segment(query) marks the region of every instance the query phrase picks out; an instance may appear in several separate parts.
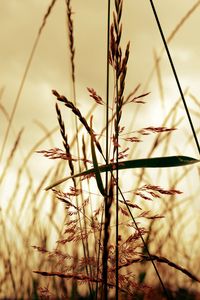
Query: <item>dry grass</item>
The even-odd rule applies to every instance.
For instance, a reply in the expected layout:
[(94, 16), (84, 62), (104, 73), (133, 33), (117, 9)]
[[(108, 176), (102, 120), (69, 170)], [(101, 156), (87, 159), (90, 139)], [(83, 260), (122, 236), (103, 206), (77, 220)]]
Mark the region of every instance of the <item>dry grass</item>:
[[(159, 170), (153, 173), (144, 168), (134, 171), (126, 170), (114, 177), (116, 169), (107, 172), (107, 188), (104, 190), (105, 180), (101, 172), (99, 161), (105, 162), (104, 149), (104, 134), (109, 125), (109, 137), (106, 141), (110, 150), (109, 162), (117, 167), (129, 158), (136, 158), (146, 138), (151, 140), (151, 145), (145, 153), (148, 159), (160, 150), (161, 156), (167, 155), (175, 129), (183, 122), (177, 113), (180, 100), (178, 99), (159, 126), (150, 126), (139, 129), (134, 122), (123, 122), (128, 104), (134, 110), (148, 102), (149, 91), (139, 93), (140, 85), (132, 93), (126, 96), (125, 86), (130, 48), (129, 42), (125, 47), (124, 55), (121, 47), (122, 23), (122, 1), (115, 1), (115, 10), (110, 32), (110, 51), (109, 62), (113, 69), (114, 79), (113, 103), (107, 107), (110, 111), (108, 123), (103, 125), (100, 133), (96, 133), (88, 120), (96, 108), (103, 107), (106, 111), (106, 101), (92, 88), (88, 88), (89, 95), (95, 102), (85, 117), (76, 103), (75, 51), (71, 2), (66, 0), (66, 7), (68, 26), (74, 102), (69, 101), (67, 97), (60, 95), (57, 91), (53, 91), (56, 101), (64, 105), (75, 116), (76, 124), (71, 141), (60, 108), (56, 102), (56, 113), (64, 150), (54, 146), (49, 150), (39, 150), (47, 145), (46, 141), (52, 144), (54, 133), (58, 131), (58, 126), (50, 130), (39, 124), (45, 134), (21, 159), (16, 176), (11, 184), (8, 173), (16, 163), (15, 156), (20, 154), (20, 147), (23, 137), (23, 128), (17, 133), (11, 150), (7, 155), (0, 177), (1, 186), (11, 186), (10, 191), (5, 193), (7, 204), (2, 206), (0, 224), (3, 245), (0, 251), (0, 298), (31, 299), (79, 299), (80, 295), (89, 299), (116, 299), (114, 288), (121, 299), (165, 299), (167, 294), (169, 299), (198, 299), (199, 279), (199, 268), (197, 264), (199, 257), (199, 233), (195, 230), (188, 240), (184, 238), (189, 232), (186, 226), (197, 226), (199, 221), (193, 218), (192, 203), (197, 196), (198, 190), (184, 194), (179, 191), (179, 186), (185, 185), (194, 168), (185, 166), (178, 170)], [(35, 150), (54, 160), (55, 164), (46, 171), (38, 183), (34, 179), (28, 163), (33, 159)], [(48, 193), (42, 191), (47, 185), (63, 177), (67, 160), (71, 176), (93, 167), (94, 172), (78, 179), (72, 178), (72, 186), (67, 182), (61, 189), (54, 188)], [(34, 54), (34, 50), (27, 65), (13, 110), (10, 115), (1, 102), (0, 111), (8, 124), (2, 150), (2, 158), (8, 134), (12, 126), (14, 115), (31, 61)], [(155, 64), (161, 100), (165, 100), (159, 63), (161, 56), (155, 56)], [(56, 1), (52, 1), (45, 15), (38, 33), (37, 44), (53, 7)], [(200, 3), (196, 3), (170, 35), (169, 42)], [(152, 267), (153, 262), (165, 290), (160, 290), (160, 282)], [(199, 100), (190, 93), (191, 100), (198, 106)], [(84, 133), (81, 150), (80, 143), (76, 138)], [(165, 178), (164, 187), (161, 178)], [(128, 177), (132, 183), (126, 183)], [(187, 137), (191, 142), (192, 136)]]

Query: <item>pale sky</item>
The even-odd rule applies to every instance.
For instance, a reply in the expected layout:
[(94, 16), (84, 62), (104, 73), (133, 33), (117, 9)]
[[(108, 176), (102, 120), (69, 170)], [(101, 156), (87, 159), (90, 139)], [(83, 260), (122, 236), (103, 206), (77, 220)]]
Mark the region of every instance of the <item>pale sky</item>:
[[(65, 0), (57, 0), (42, 35), (30, 69), (27, 78), (21, 98), (15, 114), (16, 126), (30, 126), (33, 119), (39, 119), (47, 125), (51, 124), (53, 115), (51, 99), (51, 89), (56, 88), (62, 93), (70, 95), (69, 63), (65, 23)], [(0, 0), (0, 18), (1, 26), (0, 30), (1, 50), (0, 60), (1, 86), (6, 86), (2, 102), (10, 112), (34, 41), (39, 27), (50, 1), (44, 0)], [(106, 12), (106, 1), (82, 0), (72, 0), (74, 15), (75, 38), (76, 56), (77, 93), (78, 99), (86, 95), (86, 86), (92, 86), (103, 95), (105, 94)], [(158, 52), (163, 47), (150, 6), (149, 1), (142, 0), (138, 1), (132, 0), (125, 0), (124, 5), (123, 19), (124, 29), (124, 41), (131, 40), (131, 53), (127, 86), (128, 92), (139, 82), (144, 84), (151, 70), (153, 63), (153, 48)], [(199, 94), (199, 86), (198, 82), (200, 66), (199, 54), (200, 50), (200, 44), (198, 34), (198, 29), (200, 25), (200, 6), (182, 27), (170, 45), (170, 48), (183, 88), (189, 87), (191, 92), (198, 98)], [(187, 0), (154, 1), (166, 36), (168, 36), (180, 20), (197, 1)], [(167, 62), (161, 71), (165, 79), (165, 95), (178, 95), (171, 71)], [(154, 85), (151, 89), (151, 93), (158, 88)], [(45, 114), (42, 113), (45, 105)]]
[[(66, 26), (65, 0), (57, 0), (45, 27), (33, 59), (14, 118), (13, 127), (16, 133), (23, 127), (25, 128), (21, 145), (25, 154), (43, 134), (40, 128), (33, 121), (38, 120), (49, 129), (54, 128), (57, 124), (54, 106), (54, 98), (51, 93), (51, 89), (57, 89), (61, 94), (65, 94), (71, 100), (71, 89), (69, 55)], [(1, 102), (10, 115), (28, 59), (39, 28), (50, 1), (44, 0), (0, 0), (0, 32), (1, 48), (0, 63), (1, 81), (0, 86), (5, 87)], [(92, 102), (88, 95), (86, 88), (93, 87), (101, 96), (105, 97), (106, 78), (105, 74), (106, 66), (106, 19), (107, 1), (81, 0), (72, 0), (72, 7), (73, 12), (76, 56), (75, 61), (76, 66), (77, 102), (81, 110), (86, 113)], [(159, 53), (163, 46), (149, 2), (144, 0), (125, 0), (123, 15), (123, 39), (124, 43), (131, 41), (131, 52), (127, 77), (126, 92), (132, 91), (139, 82), (144, 86), (154, 64), (153, 51)], [(200, 5), (185, 23), (169, 45), (183, 90), (187, 88), (198, 100), (200, 96), (199, 80), (200, 68), (200, 42), (199, 38), (200, 18)], [(194, 4), (200, 1), (185, 0), (154, 1), (166, 38), (175, 27)], [(138, 129), (147, 125), (158, 125), (162, 121), (163, 115), (156, 108), (159, 100), (158, 85), (155, 75), (145, 92), (151, 92), (149, 98), (151, 102), (144, 107), (144, 114), (148, 113), (148, 118), (140, 118), (137, 123)], [(178, 91), (165, 53), (161, 63), (161, 74), (163, 81), (165, 100), (164, 106), (167, 113), (179, 96)], [(1, 137), (1, 144), (7, 124), (2, 112), (0, 117)], [(185, 139), (185, 130), (190, 134), (190, 129), (186, 119), (179, 132)], [(14, 138), (11, 130), (6, 148), (10, 151), (14, 142)], [(194, 144), (185, 154), (189, 154), (195, 157), (197, 152)], [(194, 114), (194, 125), (198, 127), (198, 121)], [(184, 114), (183, 108), (180, 108), (180, 114)], [(129, 109), (126, 113), (132, 115)], [(98, 123), (98, 113), (95, 121)], [(188, 102), (192, 101), (188, 97)], [(172, 154), (176, 144), (170, 154)]]

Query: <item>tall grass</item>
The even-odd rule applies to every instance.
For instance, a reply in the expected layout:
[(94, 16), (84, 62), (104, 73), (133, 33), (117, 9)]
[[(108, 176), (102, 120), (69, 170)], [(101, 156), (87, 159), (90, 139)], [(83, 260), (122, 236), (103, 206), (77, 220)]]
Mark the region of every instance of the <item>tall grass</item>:
[[(186, 183), (190, 173), (195, 172), (193, 167), (187, 165), (197, 161), (176, 152), (172, 157), (167, 157), (175, 130), (184, 121), (177, 114), (180, 98), (174, 105), (158, 127), (150, 125), (138, 128), (136, 118), (130, 121), (126, 120), (127, 107), (134, 112), (148, 104), (149, 91), (140, 92), (140, 86), (136, 87), (130, 95), (126, 95), (125, 85), (127, 76), (129, 54), (131, 47), (128, 41), (124, 50), (121, 42), (123, 1), (115, 1), (114, 16), (107, 32), (108, 38), (107, 66), (112, 69), (114, 76), (110, 85), (107, 67), (107, 88), (106, 97), (101, 96), (92, 88), (88, 88), (89, 96), (94, 100), (94, 104), (85, 116), (79, 108), (76, 93), (75, 58), (75, 39), (73, 29), (73, 16), (70, 1), (66, 1), (73, 94), (72, 101), (53, 90), (56, 102), (55, 110), (59, 125), (47, 131), (44, 124), (39, 124), (44, 133), (26, 155), (21, 157), (21, 163), (12, 185), (8, 175), (23, 138), (23, 128), (18, 132), (0, 177), (2, 186), (11, 186), (10, 192), (5, 194), (7, 205), (1, 209), (1, 229), (3, 240), (3, 246), (1, 250), (1, 264), (2, 268), (0, 297), (17, 298), (43, 298), (78, 299), (81, 295), (92, 299), (113, 298), (158, 299), (184, 296), (188, 293), (195, 297), (193, 290), (199, 290), (193, 282), (199, 282), (198, 275), (199, 271), (196, 262), (198, 258), (199, 236), (196, 230), (187, 242), (193, 245), (194, 252), (190, 253), (181, 237), (183, 233), (188, 234), (187, 225), (194, 226), (193, 214), (191, 200), (198, 196), (198, 191), (188, 187), (182, 195), (178, 186)], [(51, 159), (60, 161), (50, 166), (36, 186), (29, 164), (36, 150)], [(17, 105), (34, 52), (32, 52), (10, 117), (2, 103), (1, 112), (6, 118), (7, 126), (2, 151), (2, 157)], [(47, 139), (52, 146), (52, 136), (59, 128), (64, 149), (54, 146), (47, 150), (41, 150)], [(68, 128), (63, 117), (64, 109), (69, 109), (74, 116), (74, 135), (68, 134)], [(97, 117), (90, 118), (96, 109), (100, 113), (102, 109), (106, 120), (99, 132), (95, 130), (98, 122)], [(55, 2), (52, 1), (45, 15), (37, 37), (37, 43)], [(145, 158), (141, 158), (140, 151), (142, 143), (146, 148), (145, 138), (151, 140), (152, 146), (147, 148)], [(157, 78), (160, 85), (160, 94), (163, 94), (158, 61), (156, 57)], [(44, 193), (43, 189), (49, 185), (53, 191)], [(113, 97), (111, 102), (109, 89), (113, 86)], [(198, 104), (198, 100), (190, 93), (191, 100)], [(165, 169), (171, 166), (181, 166), (177, 169)], [(65, 178), (66, 167), (70, 174)], [(63, 184), (61, 190), (57, 183)], [(150, 167), (159, 168), (151, 171)], [(188, 139), (191, 144), (191, 134)], [(191, 15), (188, 13), (185, 20)]]

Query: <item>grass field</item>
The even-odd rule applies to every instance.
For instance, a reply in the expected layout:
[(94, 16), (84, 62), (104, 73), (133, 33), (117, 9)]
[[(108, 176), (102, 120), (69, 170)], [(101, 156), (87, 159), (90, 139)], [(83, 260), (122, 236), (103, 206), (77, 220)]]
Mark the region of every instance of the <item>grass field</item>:
[[(32, 47), (23, 73), (13, 85), (17, 92), (16, 97), (10, 95), (10, 86), (1, 89), (0, 98), (1, 129), (0, 176), (1, 201), (0, 208), (0, 231), (1, 235), (0, 260), (0, 299), (196, 299), (200, 299), (199, 288), (200, 273), (199, 260), (199, 157), (199, 101), (195, 88), (184, 83), (182, 99), (179, 94), (162, 42), (158, 44), (159, 32), (152, 32), (152, 46), (147, 57), (141, 54), (139, 63), (137, 53), (144, 51), (139, 44), (138, 35), (130, 36), (130, 27), (136, 22), (127, 14), (136, 7), (127, 1), (117, 0), (107, 4), (91, 4), (93, 27), (89, 21), (90, 15), (82, 4), (68, 0), (60, 2), (54, 0), (49, 2), (42, 13), (42, 20), (36, 38), (32, 38)], [(176, 39), (190, 28), (188, 24), (195, 20), (200, 8), (200, 1), (193, 2), (169, 29), (166, 38), (167, 45), (173, 49)], [(53, 45), (46, 54), (43, 49), (45, 39)], [(60, 18), (63, 29), (57, 32), (54, 25)], [(59, 79), (59, 72), (56, 68), (57, 63), (66, 76)], [(59, 49), (59, 38), (64, 40), (65, 48)], [(156, 31), (156, 24), (149, 5), (149, 12)], [(183, 49), (182, 53), (184, 62), (187, 49)], [(49, 63), (47, 73), (43, 60)], [(103, 20), (97, 22), (98, 11)], [(17, 76), (17, 68), (13, 68), (13, 76)], [(35, 4), (32, 13), (37, 11)], [(141, 40), (146, 36), (141, 33)], [(41, 54), (41, 65), (38, 61)], [(23, 102), (26, 97), (28, 103)]]

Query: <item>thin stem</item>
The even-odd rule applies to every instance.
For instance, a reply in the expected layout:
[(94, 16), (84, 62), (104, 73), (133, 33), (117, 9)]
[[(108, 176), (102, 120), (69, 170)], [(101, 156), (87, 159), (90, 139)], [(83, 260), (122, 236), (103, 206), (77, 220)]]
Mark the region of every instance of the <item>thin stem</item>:
[(116, 175), (115, 179), (116, 189), (116, 210), (115, 212), (116, 218), (115, 247), (115, 262), (116, 272), (115, 270), (116, 281), (115, 296), (116, 300), (118, 300), (119, 284), (119, 256), (118, 245), (119, 227), (118, 229), (119, 223), (119, 217), (118, 213), (119, 205), (119, 171), (118, 167), (119, 161), (118, 159), (119, 155), (119, 124), (120, 120), (119, 111), (120, 110), (119, 103), (119, 75), (118, 77), (119, 69), (119, 59), (118, 54), (119, 56), (118, 45), (117, 49), (116, 58), (116, 117), (115, 136), (115, 141), (116, 145), (115, 147), (116, 153), (115, 151), (116, 159)]
[(186, 112), (193, 135), (195, 142), (199, 153), (200, 155), (200, 147), (193, 123), (187, 105), (180, 83), (175, 67), (169, 50), (160, 22), (155, 8), (154, 4), (152, 0), (150, 0), (150, 2), (153, 12), (154, 16), (156, 20), (159, 31), (161, 35), (168, 58), (174, 75), (182, 101)]
[[(69, 39), (69, 46), (71, 58), (70, 60), (71, 64), (71, 76), (72, 80), (73, 96), (73, 100), (75, 107), (76, 105), (76, 90), (75, 69), (75, 65), (74, 61), (75, 57), (74, 38), (74, 29), (72, 17), (71, 2), (71, 0), (66, 0), (67, 14), (68, 33)], [(78, 215), (79, 223), (81, 228), (82, 240), (83, 249), (85, 258), (89, 257), (88, 239), (86, 237), (86, 245), (84, 242), (83, 233), (82, 235), (83, 230), (83, 225), (84, 227), (85, 233), (86, 231), (86, 218), (83, 219), (84, 223), (84, 226), (81, 222), (80, 212), (78, 210)], [(77, 143), (76, 144), (77, 157), (80, 157), (80, 145), (78, 133), (79, 133), (77, 117), (74, 118), (75, 123), (76, 139)], [(92, 272), (90, 264), (89, 266), (86, 266), (86, 272), (89, 277), (89, 271), (90, 269), (90, 274), (92, 277)], [(91, 283), (89, 283), (89, 284), (90, 295), (94, 295), (93, 294)], [(81, 173), (81, 169), (80, 160), (78, 160), (78, 169)], [(73, 181), (74, 185), (74, 186), (76, 190), (77, 184), (75, 180), (74, 179)], [(76, 196), (76, 202), (78, 208), (78, 196)], [(81, 192), (81, 200), (83, 204), (83, 195)], [(82, 183), (80, 180), (79, 185), (80, 183), (80, 187), (82, 190)], [(85, 216), (85, 209), (83, 206), (83, 212)]]
[(50, 4), (46, 13), (43, 19), (42, 24), (39, 29), (35, 40), (29, 57), (27, 63), (25, 67), (24, 73), (21, 80), (20, 84), (15, 101), (13, 106), (8, 125), (4, 138), (3, 143), (0, 154), (0, 161), (2, 160), (5, 149), (5, 148), (9, 134), (14, 117), (22, 92), (28, 74), (35, 52), (38, 45), (39, 40), (43, 30), (46, 24), (47, 19), (51, 12), (56, 0), (52, 0), (51, 4)]
[[(105, 223), (104, 234), (104, 238), (103, 249), (104, 247), (103, 256), (103, 273), (102, 271), (103, 279), (103, 291), (104, 299), (107, 300), (108, 298), (108, 289), (107, 282), (108, 278), (107, 274), (108, 262), (107, 264), (108, 258), (108, 244), (109, 234), (108, 230), (109, 230), (108, 226), (109, 226), (108, 222), (109, 218), (109, 201), (108, 172), (106, 172), (105, 179), (105, 187), (106, 191), (105, 202)], [(110, 0), (108, 0), (107, 15), (107, 49), (106, 70), (106, 156), (105, 160), (107, 165), (109, 162), (109, 60), (110, 38)]]
[[(119, 257), (118, 248), (118, 238), (119, 232), (118, 228), (119, 222), (119, 217), (118, 213), (119, 205), (118, 206), (119, 200), (119, 193), (118, 195), (119, 187), (119, 174), (118, 163), (119, 149), (118, 145), (119, 131), (119, 126), (117, 125), (116, 132), (116, 145), (117, 143), (116, 152), (116, 243), (115, 247), (116, 263), (116, 300), (118, 300), (118, 289), (119, 291), (118, 285), (119, 281), (118, 274), (118, 265), (119, 265), (118, 261)], [(118, 95), (118, 80), (117, 78), (116, 87), (116, 99), (117, 97), (116, 106), (116, 113), (117, 123), (118, 125), (119, 123), (119, 114)], [(118, 73), (118, 65), (116, 69)]]

